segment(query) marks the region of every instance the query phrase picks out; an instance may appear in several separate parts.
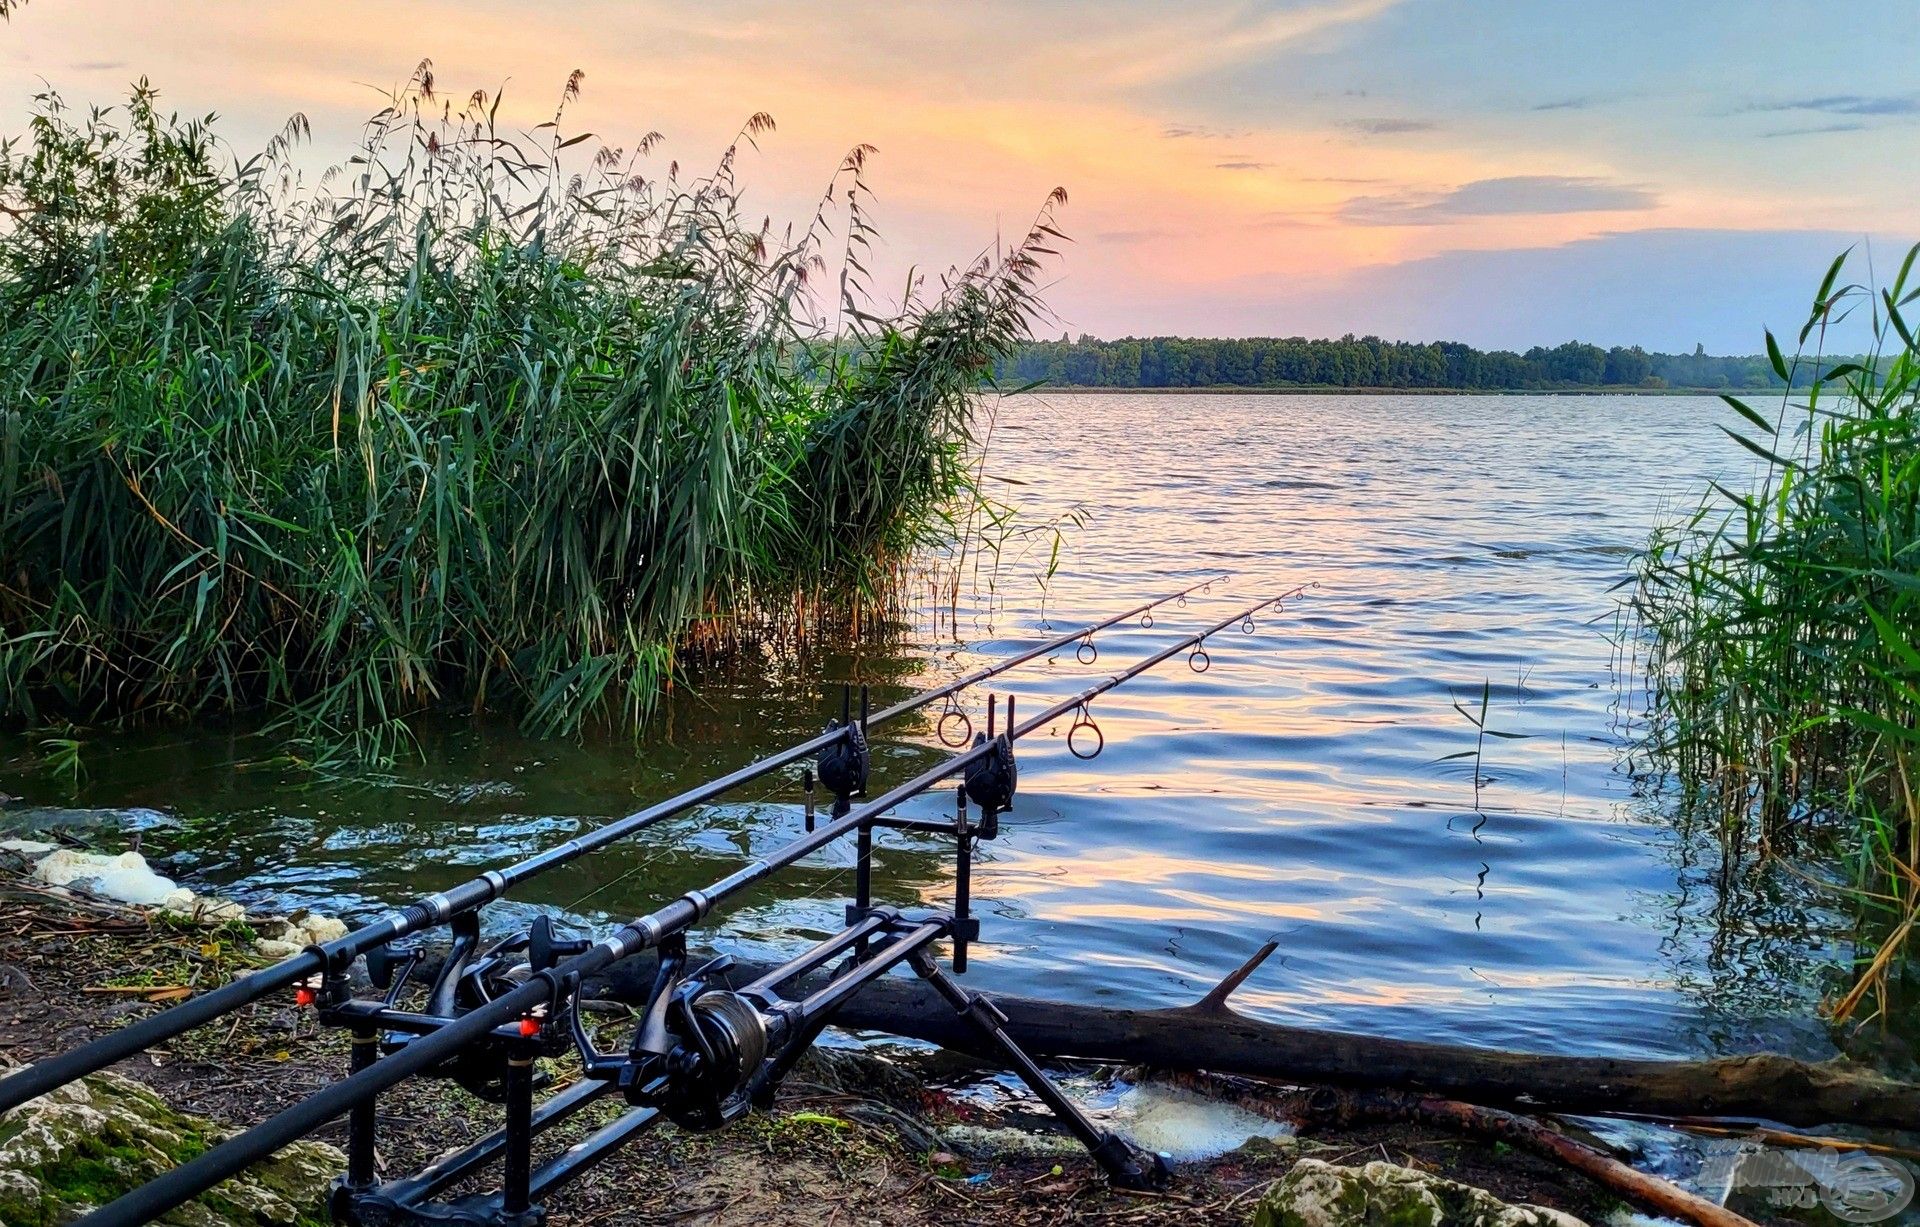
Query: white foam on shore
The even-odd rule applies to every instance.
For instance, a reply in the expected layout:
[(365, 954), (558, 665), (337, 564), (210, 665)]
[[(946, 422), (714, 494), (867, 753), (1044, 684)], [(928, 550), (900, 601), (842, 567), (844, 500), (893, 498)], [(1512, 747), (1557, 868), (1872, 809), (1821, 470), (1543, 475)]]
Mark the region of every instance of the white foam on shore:
[[(100, 854), (27, 840), (0, 841), (0, 849), (32, 859), (31, 879), (51, 886), (69, 889), (137, 907), (154, 908), (208, 923), (247, 919), (245, 907), (233, 901), (199, 894), (154, 871), (141, 854), (131, 851), (115, 855)], [(302, 911), (288, 918), (278, 938), (262, 938), (255, 944), (261, 953), (280, 958), (298, 952), (308, 946), (344, 936), (347, 927), (337, 919)]]
[(1276, 1139), (1294, 1135), (1292, 1126), (1256, 1114), (1239, 1106), (1214, 1100), (1187, 1089), (1148, 1081), (1128, 1086), (1101, 1115), (1107, 1124), (1138, 1147), (1165, 1153), (1177, 1161), (1191, 1161), (1215, 1157), (1230, 1151), (1255, 1138)]
[(174, 881), (155, 873), (139, 853), (131, 852), (110, 856), (69, 849), (57, 849), (35, 864), (33, 875), (35, 879), (53, 886), (79, 886), (103, 897), (137, 906), (155, 907), (167, 904), (181, 889)]

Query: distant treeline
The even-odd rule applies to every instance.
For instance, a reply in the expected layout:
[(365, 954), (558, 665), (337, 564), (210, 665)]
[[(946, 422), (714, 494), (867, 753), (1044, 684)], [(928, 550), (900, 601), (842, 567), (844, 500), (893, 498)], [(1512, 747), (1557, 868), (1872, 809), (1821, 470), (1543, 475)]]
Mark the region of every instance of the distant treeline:
[(1102, 340), (1088, 336), (1030, 343), (1000, 365), (1002, 381), (1105, 388), (1304, 387), (1407, 388), (1502, 390), (1609, 387), (1627, 388), (1758, 389), (1782, 386), (1765, 356), (1715, 356), (1698, 347), (1690, 354), (1650, 353), (1638, 347), (1607, 348), (1576, 342), (1524, 352), (1484, 351), (1454, 342), (1411, 343), (1348, 335), (1340, 339), (1272, 338), (1218, 339), (1163, 337)]

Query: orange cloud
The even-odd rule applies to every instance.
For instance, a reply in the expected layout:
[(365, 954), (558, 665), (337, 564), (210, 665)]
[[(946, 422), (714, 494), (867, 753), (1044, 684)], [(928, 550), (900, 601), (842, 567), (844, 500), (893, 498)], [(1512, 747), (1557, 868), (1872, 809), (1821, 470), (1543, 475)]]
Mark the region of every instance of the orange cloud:
[(715, 13), (666, 5), (587, 5), (532, 14), (524, 6), (419, 2), (403, 9), (354, 1), (321, 7), (112, 0), (33, 6), (6, 31), (15, 53), (0, 64), (0, 93), (17, 117), (42, 76), (70, 89), (102, 90), (107, 71), (69, 67), (103, 59), (151, 76), (178, 105), (228, 115), (236, 145), (260, 142), (294, 109), (316, 121), (316, 166), (343, 155), (356, 121), (421, 53), (456, 97), (506, 82), (505, 116), (526, 126), (548, 117), (561, 81), (575, 67), (586, 68), (586, 93), (571, 122), (625, 145), (658, 128), (669, 137), (661, 157), (709, 166), (748, 113), (770, 110), (781, 125), (762, 153), (745, 161), (751, 202), (776, 216), (805, 218), (840, 157), (857, 140), (879, 147), (872, 175), (885, 245), (878, 255), (876, 286), (901, 285), (907, 268), (966, 260), (1000, 234), (1016, 234), (1055, 184), (1067, 186), (1068, 296), (1187, 293), (1250, 278), (1307, 279), (1454, 250), (1559, 244), (1627, 227), (1764, 226), (1792, 216), (1792, 204), (1685, 181), (1640, 186), (1652, 207), (1552, 212), (1443, 210), (1406, 225), (1366, 201), (1446, 201), (1476, 184), (1528, 180), (1643, 185), (1643, 176), (1565, 144), (1546, 148), (1512, 127), (1496, 132), (1463, 124), (1355, 127), (1353, 123), (1306, 119), (1212, 126), (1177, 122), (1144, 85), (1203, 76), (1297, 47), (1325, 50), (1326, 43), (1395, 11), (1404, 0), (1325, 0), (1267, 12), (1202, 5), (1168, 17), (1089, 9), (1069, 32), (1056, 12), (1009, 5), (883, 12), (852, 3), (804, 14), (782, 5)]

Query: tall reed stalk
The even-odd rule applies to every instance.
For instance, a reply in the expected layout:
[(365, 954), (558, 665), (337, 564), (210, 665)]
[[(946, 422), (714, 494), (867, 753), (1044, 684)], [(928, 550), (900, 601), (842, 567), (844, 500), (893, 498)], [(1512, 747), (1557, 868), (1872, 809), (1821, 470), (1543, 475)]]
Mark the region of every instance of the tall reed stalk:
[[(1723, 398), (1741, 420), (1724, 430), (1762, 462), (1751, 489), (1714, 484), (1689, 518), (1659, 530), (1639, 567), (1633, 604), (1651, 654), (1653, 749), (1680, 781), (1686, 806), (1713, 819), (1732, 860), (1841, 848), (1851, 869), (1851, 893), (1863, 906), (1859, 975), (1832, 1009), (1843, 1020), (1873, 997), (1885, 1008), (1892, 982), (1911, 971), (1912, 936), (1920, 907), (1920, 596), (1920, 346), (1904, 313), (1920, 292), (1909, 289), (1918, 248), (1908, 253), (1890, 286), (1840, 283), (1848, 257), (1837, 258), (1821, 285), (1791, 360), (1770, 332), (1765, 339), (1774, 371), (1792, 387), (1770, 416), (1733, 397)], [(1822, 357), (1833, 325), (1862, 315), (1872, 328), (1869, 353), (1846, 361)]]
[(969, 464), (983, 373), (1029, 333), (1057, 192), (1020, 243), (948, 276), (933, 294), (881, 315), (865, 295), (865, 146), (850, 153), (803, 232), (744, 216), (735, 162), (774, 121), (756, 114), (704, 178), (657, 166), (657, 133), (624, 151), (562, 129), (581, 76), (570, 78), (552, 118), (527, 134), (501, 128), (497, 95), (444, 99), (427, 63), (372, 120), (354, 157), (309, 188), (290, 157), (307, 128), (297, 117), (262, 155), (232, 163), (207, 122), (164, 116), (144, 82), (125, 106), (76, 116), (44, 94), (26, 136), (0, 147), (0, 707), (11, 720), (164, 718), (265, 710), (326, 753), (382, 758), (407, 741), (407, 718), (431, 706), (511, 711), (539, 732), (569, 732), (597, 714), (638, 720), (684, 649), (882, 599), (906, 559), (978, 497)]

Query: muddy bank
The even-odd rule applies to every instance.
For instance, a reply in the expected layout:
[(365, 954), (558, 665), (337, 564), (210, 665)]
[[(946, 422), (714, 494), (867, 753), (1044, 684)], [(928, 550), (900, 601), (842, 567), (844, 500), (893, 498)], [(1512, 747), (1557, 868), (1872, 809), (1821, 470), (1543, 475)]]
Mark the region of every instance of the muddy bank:
[[(1617, 1200), (1580, 1177), (1528, 1156), (1413, 1126), (1361, 1128), (1300, 1138), (1258, 1139), (1219, 1157), (1180, 1164), (1174, 1189), (1154, 1197), (1111, 1193), (1082, 1153), (1044, 1137), (1009, 1147), (1008, 1141), (1036, 1124), (1015, 1104), (995, 1104), (958, 1088), (952, 1063), (896, 1049), (838, 1047), (801, 1070), (787, 1085), (774, 1110), (712, 1135), (659, 1128), (559, 1195), (550, 1206), (555, 1224), (872, 1224), (877, 1225), (1110, 1223), (1245, 1224), (1259, 1201), (1302, 1157), (1347, 1165), (1382, 1160), (1485, 1188), (1503, 1201), (1548, 1206), (1594, 1223), (1619, 1208)], [(0, 886), (0, 1058), (13, 1065), (43, 1058), (264, 962), (244, 921), (195, 926), (118, 907), (77, 905), (74, 898), (16, 879)], [(238, 1127), (257, 1122), (337, 1077), (346, 1065), (346, 1044), (289, 1001), (264, 1003), (117, 1067), (117, 1072), (157, 1090), (174, 1107)], [(382, 1098), (385, 1173), (401, 1174), (492, 1127), (492, 1109), (450, 1083), (421, 1081)], [(583, 1113), (564, 1142), (605, 1122), (613, 1107)], [(337, 1121), (315, 1137), (341, 1144), (345, 1127)]]

